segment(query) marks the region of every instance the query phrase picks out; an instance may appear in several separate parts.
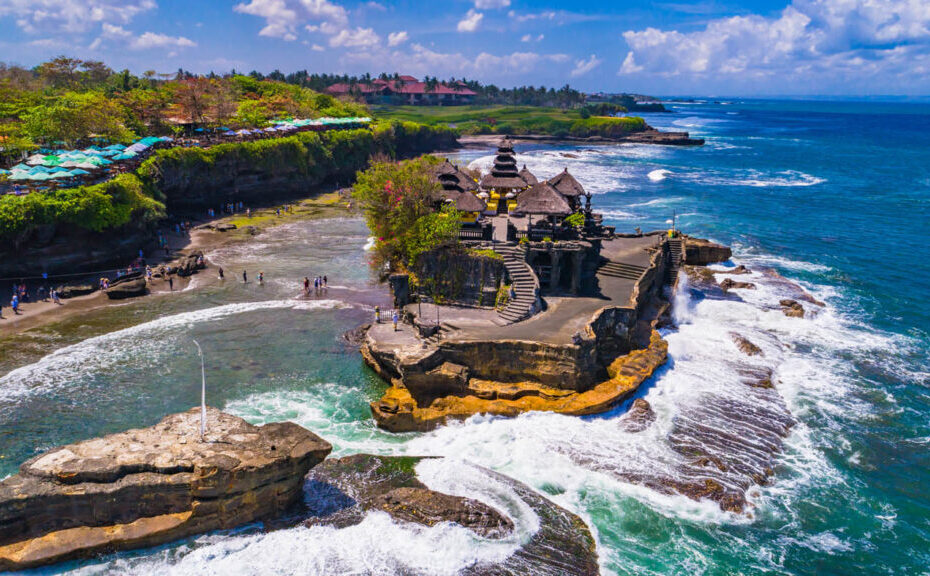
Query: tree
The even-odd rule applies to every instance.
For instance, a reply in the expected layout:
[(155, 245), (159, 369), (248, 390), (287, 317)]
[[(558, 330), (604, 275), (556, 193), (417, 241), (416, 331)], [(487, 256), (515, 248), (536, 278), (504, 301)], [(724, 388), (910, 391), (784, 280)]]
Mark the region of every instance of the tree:
[(69, 145), (95, 135), (112, 141), (128, 141), (136, 135), (124, 125), (122, 120), (124, 111), (119, 104), (100, 93), (84, 93), (68, 92), (54, 100), (31, 108), (26, 114), (24, 120), (25, 133), (37, 141), (50, 143), (61, 142)]
[(82, 63), (80, 59), (68, 58), (64, 56), (60, 56), (52, 60), (41, 64), (37, 69), (38, 74), (49, 84), (56, 88), (72, 88), (76, 86), (78, 82), (78, 70)]

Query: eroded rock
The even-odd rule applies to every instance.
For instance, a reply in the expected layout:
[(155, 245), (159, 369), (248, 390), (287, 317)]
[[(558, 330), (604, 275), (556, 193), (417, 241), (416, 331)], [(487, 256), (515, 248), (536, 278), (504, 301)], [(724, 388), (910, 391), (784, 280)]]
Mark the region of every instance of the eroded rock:
[[(306, 491), (310, 517), (305, 523), (312, 525), (348, 526), (361, 522), (367, 512), (373, 510), (385, 511), (397, 520), (431, 526), (444, 522), (452, 522), (468, 528), (481, 537), (493, 539), (512, 537), (515, 524), (504, 512), (477, 500), (446, 494), (429, 489), (417, 478), (416, 467), (424, 458), (378, 456), (360, 454), (342, 458), (328, 460), (312, 470), (309, 476)], [(512, 479), (484, 468), (474, 467), (480, 472), (505, 485), (537, 514), (540, 527), (510, 556), (500, 563), (481, 562), (465, 569), (462, 573), (471, 576), (509, 575), (586, 576), (599, 573), (595, 543), (589, 529), (579, 517), (557, 506), (527, 486)]]
[(105, 552), (156, 545), (196, 533), (229, 528), (278, 514), (299, 499), (305, 473), (329, 454), (332, 446), (311, 432), (290, 422), (253, 426), (240, 418), (209, 408), (206, 441), (200, 441), (200, 409), (168, 416), (153, 427), (128, 431), (57, 448), (24, 462), (19, 473), (0, 482), (0, 570), (17, 570)]
[(805, 314), (805, 311), (802, 305), (795, 300), (791, 299), (782, 299), (779, 303), (785, 316), (795, 318), (803, 318)]
[(720, 287), (725, 291), (728, 291), (734, 289), (756, 289), (756, 285), (752, 283), (748, 282), (743, 282), (735, 281), (729, 278), (727, 278), (720, 283)]
[(744, 337), (736, 333), (729, 334), (737, 346), (743, 353), (749, 356), (762, 355), (762, 349)]
[(688, 237), (684, 237), (684, 260), (688, 265), (697, 266), (705, 266), (709, 264), (724, 262), (730, 259), (732, 255), (731, 249), (727, 246), (715, 243), (705, 239)]
[(648, 401), (642, 398), (637, 398), (632, 404), (629, 411), (619, 420), (621, 428), (627, 432), (634, 433), (640, 432), (648, 428), (656, 419), (656, 415)]
[(176, 271), (177, 275), (183, 277), (189, 276), (195, 273), (199, 270), (205, 268), (202, 251), (195, 251), (179, 259), (177, 264)]
[(111, 285), (105, 292), (109, 299), (124, 299), (146, 295), (148, 291), (145, 277), (140, 277), (129, 279), (125, 281)]

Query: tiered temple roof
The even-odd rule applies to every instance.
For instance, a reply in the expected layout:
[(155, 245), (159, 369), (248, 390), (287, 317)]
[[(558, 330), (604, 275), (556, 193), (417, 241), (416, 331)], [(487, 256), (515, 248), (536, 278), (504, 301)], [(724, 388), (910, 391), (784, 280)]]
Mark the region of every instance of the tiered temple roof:
[(483, 212), (486, 208), (486, 204), (471, 192), (477, 189), (477, 185), (472, 178), (450, 162), (446, 160), (436, 168), (436, 177), (443, 189), (432, 197), (437, 201), (452, 201), (457, 209), (465, 212)]
[(481, 187), (487, 189), (522, 189), (527, 187), (527, 182), (521, 177), (517, 168), (513, 147), (509, 139), (505, 138), (499, 146), (491, 172), (481, 178)]
[(538, 183), (538, 179), (528, 170), (525, 164), (519, 173), (520, 177), (530, 186), (532, 186)]

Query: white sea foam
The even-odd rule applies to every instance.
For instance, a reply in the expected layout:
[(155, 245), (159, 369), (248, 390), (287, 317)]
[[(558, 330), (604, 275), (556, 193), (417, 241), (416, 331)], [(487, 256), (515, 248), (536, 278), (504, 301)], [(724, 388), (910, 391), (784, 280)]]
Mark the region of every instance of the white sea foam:
[(511, 488), (472, 465), (459, 461), (423, 461), (417, 468), (418, 476), (432, 490), (483, 500), (510, 517), (514, 524), (514, 532), (498, 540), (485, 539), (457, 524), (443, 523), (430, 527), (395, 521), (384, 512), (371, 512), (357, 525), (339, 529), (330, 527), (295, 528), (263, 533), (215, 533), (199, 537), (190, 545), (180, 546), (149, 557), (121, 557), (84, 569), (86, 573), (114, 573), (140, 575), (166, 574), (296, 575), (365, 574), (377, 575), (410, 574), (452, 575), (479, 562), (496, 563), (504, 561), (538, 530), (539, 519)]
[(670, 170), (662, 169), (657, 169), (649, 172), (647, 176), (648, 179), (653, 182), (660, 182), (666, 179), (667, 176), (672, 173)]
[(369, 251), (373, 249), (375, 245), (377, 239), (373, 236), (369, 236), (371, 237), (368, 237), (366, 242), (363, 248), (364, 251)]
[(275, 300), (230, 304), (167, 316), (128, 328), (94, 337), (55, 351), (36, 362), (16, 369), (0, 378), (0, 400), (7, 400), (20, 396), (41, 393), (68, 386), (84, 374), (131, 362), (140, 369), (142, 362), (149, 362), (151, 366), (157, 365), (170, 343), (185, 331), (208, 322), (215, 322), (234, 315), (264, 310), (279, 309), (314, 310), (342, 307), (349, 304), (336, 300), (293, 300)]

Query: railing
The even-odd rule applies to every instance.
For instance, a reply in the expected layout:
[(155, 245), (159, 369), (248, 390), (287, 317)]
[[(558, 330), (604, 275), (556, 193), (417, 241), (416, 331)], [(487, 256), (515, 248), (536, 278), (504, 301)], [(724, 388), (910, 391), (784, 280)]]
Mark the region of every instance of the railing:
[(484, 240), (484, 234), (482, 229), (472, 229), (460, 228), (458, 235), (459, 239), (466, 240)]

